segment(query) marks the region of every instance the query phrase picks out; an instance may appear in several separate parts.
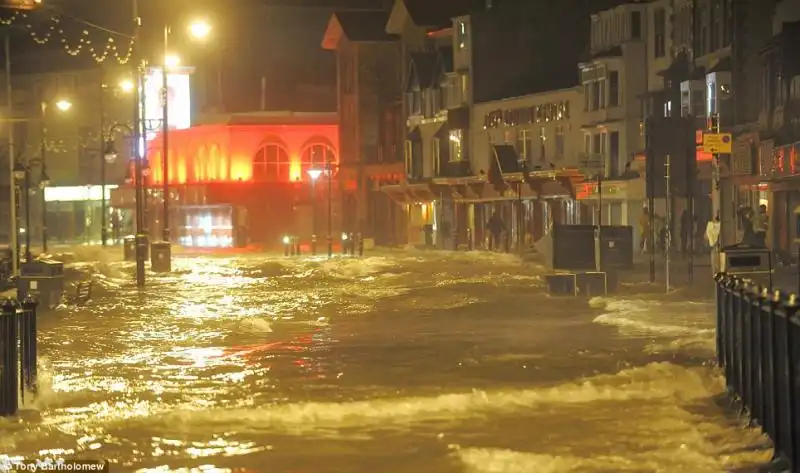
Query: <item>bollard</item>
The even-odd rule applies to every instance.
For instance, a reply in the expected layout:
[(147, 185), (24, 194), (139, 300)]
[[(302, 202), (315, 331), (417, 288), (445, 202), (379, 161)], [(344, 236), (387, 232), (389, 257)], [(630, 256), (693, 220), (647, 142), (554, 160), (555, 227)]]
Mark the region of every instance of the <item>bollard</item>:
[(311, 254), (314, 256), (316, 256), (317, 252), (317, 246), (316, 248), (317, 242), (317, 236), (314, 234), (313, 233), (311, 240)]
[(471, 228), (467, 228), (467, 251), (472, 251), (474, 248), (473, 237)]
[(37, 376), (38, 350), (37, 341), (37, 302), (29, 297), (22, 302), (22, 310), (20, 320), (20, 341), (21, 361), (22, 371), (21, 376), (23, 388), (23, 397), (26, 390), (35, 395), (38, 389)]
[(333, 254), (333, 240), (332, 235), (329, 234), (327, 237), (327, 248), (328, 258), (332, 258)]
[(360, 257), (363, 257), (364, 251), (364, 244), (363, 235), (360, 233), (357, 234), (358, 242), (358, 252)]
[(289, 236), (284, 236), (282, 240), (283, 245), (284, 249), (284, 256), (288, 257), (289, 255), (290, 257), (290, 244), (291, 242)]
[(301, 247), (300, 240), (299, 238), (295, 238), (294, 242), (295, 246), (295, 254), (298, 256), (302, 255), (301, 254)]
[(16, 414), (19, 402), (18, 364), (17, 339), (18, 341), (17, 329), (18, 325), (17, 321), (16, 306), (12, 300), (5, 300), (2, 305), (2, 312), (0, 312), (0, 362), (2, 362), (2, 372), (0, 372), (0, 416), (10, 416)]
[(341, 236), (342, 254), (346, 256), (348, 253), (348, 249), (350, 242), (349, 236), (346, 232), (342, 232)]

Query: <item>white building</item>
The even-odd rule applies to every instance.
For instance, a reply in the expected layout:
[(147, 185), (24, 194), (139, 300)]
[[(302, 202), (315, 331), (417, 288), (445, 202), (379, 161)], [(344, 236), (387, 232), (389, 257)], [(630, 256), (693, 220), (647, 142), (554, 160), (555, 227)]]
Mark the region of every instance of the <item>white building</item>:
[[(672, 59), (670, 25), (671, 9), (667, 0), (660, 0), (655, 2), (624, 4), (592, 16), (590, 58), (579, 66), (584, 95), (585, 120), (581, 125), (583, 132), (584, 169), (591, 174), (601, 174), (604, 179), (603, 189), (602, 222), (606, 224), (637, 226), (645, 203), (644, 153), (645, 149), (644, 118), (649, 115), (647, 95), (663, 88), (663, 80), (658, 74), (670, 66)], [(598, 194), (595, 187), (579, 193), (579, 198), (591, 202), (596, 209)], [(639, 232), (635, 230), (637, 240)]]

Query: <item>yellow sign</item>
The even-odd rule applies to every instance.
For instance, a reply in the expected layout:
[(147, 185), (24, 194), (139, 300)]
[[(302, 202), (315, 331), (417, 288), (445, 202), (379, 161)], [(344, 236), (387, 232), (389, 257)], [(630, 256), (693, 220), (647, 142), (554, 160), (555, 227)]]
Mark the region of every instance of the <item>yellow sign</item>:
[(707, 153), (726, 154), (732, 153), (732, 134), (728, 133), (709, 133), (703, 135), (703, 151)]

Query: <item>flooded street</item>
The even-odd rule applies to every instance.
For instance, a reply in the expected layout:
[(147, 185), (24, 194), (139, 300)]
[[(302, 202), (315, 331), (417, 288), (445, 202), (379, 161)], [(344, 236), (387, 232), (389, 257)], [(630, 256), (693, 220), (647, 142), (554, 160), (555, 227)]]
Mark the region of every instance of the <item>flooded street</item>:
[(0, 454), (28, 458), (47, 456), (112, 460), (114, 471), (240, 471), (279, 473), (384, 473), (730, 472), (769, 458), (760, 436), (725, 418), (715, 398), (723, 392), (723, 381), (709, 365), (714, 349), (712, 301), (691, 301), (681, 296), (619, 296), (582, 301), (547, 297), (542, 286), (542, 270), (509, 256), (474, 253), (397, 252), (363, 258), (285, 258), (278, 256), (176, 257), (171, 276), (149, 275), (147, 290), (140, 292), (132, 285), (132, 263), (108, 262), (79, 265), (98, 280), (94, 299), (87, 307), (67, 308), (40, 317), (43, 374), (39, 399), (17, 419), (0, 420)]

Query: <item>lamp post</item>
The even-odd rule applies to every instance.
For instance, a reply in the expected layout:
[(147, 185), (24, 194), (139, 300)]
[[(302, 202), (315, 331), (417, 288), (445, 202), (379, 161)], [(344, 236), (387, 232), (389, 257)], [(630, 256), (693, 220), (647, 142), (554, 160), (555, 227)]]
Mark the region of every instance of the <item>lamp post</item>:
[(311, 185), (312, 193), (312, 232), (311, 249), (312, 255), (316, 255), (317, 227), (317, 203), (316, 182), (324, 171), (320, 169), (309, 169), (307, 172), (311, 180), (312, 186)]
[[(102, 196), (101, 200), (102, 222), (102, 244), (106, 247), (108, 234), (107, 215), (106, 186), (107, 182), (106, 177), (106, 164), (112, 164), (116, 162), (118, 155), (114, 143), (114, 136), (120, 129), (124, 129), (130, 137), (134, 135), (133, 129), (129, 125), (122, 123), (115, 123), (110, 129), (108, 135), (104, 141), (103, 153), (101, 164), (101, 188)], [(133, 147), (137, 147), (136, 142)]]
[(332, 231), (332, 181), (333, 169), (332, 164), (329, 159), (326, 163), (326, 166), (328, 181), (327, 223), (328, 228), (327, 229), (328, 257), (331, 258), (333, 254)]
[[(41, 108), (40, 152), (41, 170), (41, 182), (49, 184), (49, 180), (46, 169), (46, 158), (47, 112), (50, 105), (45, 101), (41, 101)], [(47, 222), (47, 204), (44, 192), (42, 192), (42, 249), (45, 254), (48, 250), (47, 243), (48, 239)], [(72, 107), (72, 102), (62, 99), (55, 102), (56, 109), (62, 112), (68, 112)], [(29, 233), (31, 229), (27, 228), (25, 232)]]
[[(25, 261), (29, 263), (32, 259), (31, 252), (31, 208), (30, 197), (33, 190), (31, 183), (31, 169), (33, 165), (42, 164), (41, 159), (33, 159), (24, 164), (16, 162), (14, 166), (14, 181), (22, 183), (21, 190), (24, 194), (25, 218)], [(49, 183), (46, 174), (42, 173), (40, 179), (39, 186), (42, 193), (44, 196), (44, 190)], [(42, 200), (46, 201), (43, 195)]]
[[(100, 98), (101, 102), (100, 131), (101, 154), (100, 161), (101, 187), (101, 240), (103, 248), (107, 246), (108, 236), (106, 186), (106, 164), (113, 164), (116, 160), (116, 152), (110, 154), (106, 152), (107, 148), (105, 126), (104, 90), (108, 87), (105, 83), (101, 83), (101, 89)], [(132, 92), (135, 86), (132, 80), (128, 79), (123, 79), (118, 85), (117, 90), (123, 93), (128, 94)], [(120, 126), (116, 123), (109, 132), (109, 136), (113, 138), (114, 128)], [(133, 134), (131, 129), (125, 125), (129, 131)]]
[[(170, 68), (174, 68), (180, 65), (180, 57), (170, 54), (170, 47), (169, 38), (172, 31), (167, 24), (164, 28), (164, 63), (162, 69), (162, 88), (161, 92), (162, 110), (162, 147), (163, 209), (163, 220), (162, 239), (166, 244), (170, 244), (170, 224), (169, 203), (170, 199), (169, 188), (169, 118), (168, 73)], [(201, 20), (192, 22), (189, 26), (190, 35), (195, 39), (204, 40), (210, 35), (211, 27), (208, 22)]]
[(144, 133), (140, 127), (143, 123), (143, 117), (140, 117), (141, 107), (140, 102), (144, 95), (144, 82), (142, 78), (142, 62), (139, 49), (139, 32), (141, 25), (138, 8), (138, 0), (132, 0), (132, 11), (134, 31), (132, 37), (131, 63), (136, 85), (134, 89), (133, 111), (134, 167), (136, 214), (136, 234), (135, 238), (136, 250), (136, 280), (138, 289), (145, 288), (145, 258), (147, 247), (147, 237), (144, 231), (143, 200), (144, 196), (143, 187), (143, 166), (141, 153), (140, 140)]

